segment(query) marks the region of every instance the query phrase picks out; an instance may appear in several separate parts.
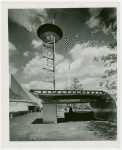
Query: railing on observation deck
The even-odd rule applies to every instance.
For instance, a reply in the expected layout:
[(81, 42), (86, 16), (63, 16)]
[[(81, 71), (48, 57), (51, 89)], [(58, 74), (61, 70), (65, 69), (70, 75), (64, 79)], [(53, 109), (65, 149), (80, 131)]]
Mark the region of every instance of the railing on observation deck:
[(102, 91), (97, 91), (83, 90), (82, 91), (78, 90), (42, 90), (30, 89), (30, 93), (31, 92), (39, 94), (98, 94), (107, 95), (107, 93)]

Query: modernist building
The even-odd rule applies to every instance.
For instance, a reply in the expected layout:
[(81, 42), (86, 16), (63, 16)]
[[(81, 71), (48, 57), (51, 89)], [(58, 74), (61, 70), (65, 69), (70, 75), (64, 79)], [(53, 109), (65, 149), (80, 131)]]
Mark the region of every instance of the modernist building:
[(10, 74), (9, 77), (9, 112), (20, 112), (24, 111), (25, 113), (25, 111), (29, 113), (31, 112), (35, 112), (37, 107), (41, 107), (42, 108), (41, 100), (34, 96), (26, 89), (21, 86), (14, 77), (14, 76)]

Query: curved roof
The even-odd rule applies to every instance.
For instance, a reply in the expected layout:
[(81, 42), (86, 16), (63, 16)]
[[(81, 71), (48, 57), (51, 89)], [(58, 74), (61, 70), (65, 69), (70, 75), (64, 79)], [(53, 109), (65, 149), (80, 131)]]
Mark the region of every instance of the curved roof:
[(53, 35), (55, 38), (55, 43), (56, 43), (62, 38), (63, 34), (62, 29), (61, 31), (61, 27), (60, 29), (57, 25), (51, 24), (45, 24), (41, 26), (40, 26), (37, 31), (37, 34), (40, 39), (44, 42), (46, 43), (50, 42), (50, 40), (46, 38), (49, 36)]

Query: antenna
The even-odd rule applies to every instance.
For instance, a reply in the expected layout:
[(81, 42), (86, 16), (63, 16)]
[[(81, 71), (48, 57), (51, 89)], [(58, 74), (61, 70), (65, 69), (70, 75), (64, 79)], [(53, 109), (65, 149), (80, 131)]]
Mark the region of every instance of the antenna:
[(53, 20), (53, 24), (55, 24), (55, 18), (56, 14), (55, 12)]
[(69, 64), (69, 85), (70, 83), (70, 62)]

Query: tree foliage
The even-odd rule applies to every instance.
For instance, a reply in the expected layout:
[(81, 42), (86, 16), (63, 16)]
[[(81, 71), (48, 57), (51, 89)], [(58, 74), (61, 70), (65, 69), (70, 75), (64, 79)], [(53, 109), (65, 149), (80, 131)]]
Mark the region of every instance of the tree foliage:
[(111, 48), (113, 50), (114, 50), (112, 54), (112, 52), (105, 56), (104, 55), (99, 57), (94, 57), (93, 61), (100, 61), (100, 60), (104, 62), (104, 67), (107, 67), (107, 70), (106, 68), (104, 76), (101, 77), (101, 81), (100, 81), (99, 85), (101, 88), (101, 89), (105, 91), (109, 94), (115, 99), (113, 100), (117, 100), (117, 55), (116, 51), (117, 47), (117, 42), (113, 43), (111, 43), (108, 45), (110, 49)]
[(65, 89), (68, 90), (83, 90), (82, 84), (80, 82), (78, 78), (74, 77), (71, 83), (66, 82)]

